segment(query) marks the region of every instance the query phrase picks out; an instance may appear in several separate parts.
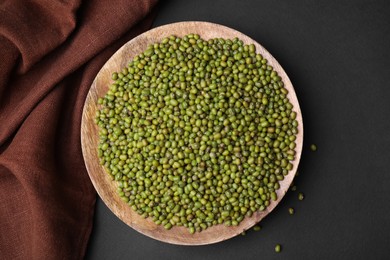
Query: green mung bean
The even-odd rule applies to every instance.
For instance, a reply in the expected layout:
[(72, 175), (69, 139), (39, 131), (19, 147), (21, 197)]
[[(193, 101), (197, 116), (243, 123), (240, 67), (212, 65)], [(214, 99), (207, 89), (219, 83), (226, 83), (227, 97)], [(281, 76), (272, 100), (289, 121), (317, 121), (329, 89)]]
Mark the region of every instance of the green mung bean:
[[(99, 109), (95, 119), (99, 129), (98, 153), (100, 162), (119, 185), (118, 195), (138, 213), (144, 217), (151, 217), (153, 221), (168, 230), (175, 226), (184, 226), (192, 234), (218, 224), (237, 226), (246, 217), (250, 217), (257, 210), (265, 210), (272, 200), (276, 201), (280, 183), (292, 168), (292, 162), (295, 157), (296, 138), (298, 125), (297, 114), (287, 97), (287, 92), (279, 75), (263, 56), (256, 53), (255, 45), (246, 45), (239, 39), (215, 39), (205, 40), (195, 33), (182, 37), (170, 36), (152, 45), (129, 62), (128, 66), (112, 74), (112, 81), (106, 94), (98, 99)], [(259, 230), (261, 226), (255, 226), (253, 230)]]
[(256, 224), (253, 228), (254, 231), (260, 231), (261, 230), (261, 226), (257, 225)]

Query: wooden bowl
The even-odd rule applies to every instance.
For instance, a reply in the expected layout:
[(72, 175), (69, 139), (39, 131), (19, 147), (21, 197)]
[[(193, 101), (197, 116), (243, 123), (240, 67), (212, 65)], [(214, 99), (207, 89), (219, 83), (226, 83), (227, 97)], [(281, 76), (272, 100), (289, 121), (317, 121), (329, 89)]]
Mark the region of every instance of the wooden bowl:
[[(235, 30), (221, 25), (205, 22), (179, 22), (158, 27), (148, 31), (131, 40), (118, 50), (105, 64), (95, 78), (86, 99), (82, 117), (81, 134), (82, 149), (85, 162), (91, 181), (101, 198), (111, 211), (124, 222), (137, 231), (152, 238), (169, 243), (184, 245), (201, 245), (219, 242), (233, 237), (250, 228), (270, 213), (281, 200), (287, 191), (295, 175), (301, 155), (303, 139), (303, 127), (300, 107), (292, 84), (285, 72), (273, 56), (262, 46), (247, 36)], [(296, 141), (296, 157), (293, 163), (293, 168), (280, 184), (280, 188), (277, 192), (278, 197), (277, 201), (272, 201), (265, 211), (255, 212), (251, 217), (247, 217), (237, 226), (227, 227), (223, 224), (211, 227), (201, 232), (190, 234), (185, 227), (174, 227), (170, 230), (165, 230), (163, 226), (157, 225), (149, 218), (145, 219), (132, 210), (130, 206), (121, 200), (116, 191), (117, 185), (105, 171), (104, 167), (100, 165), (97, 150), (99, 138), (98, 128), (95, 122), (95, 116), (98, 108), (97, 99), (105, 95), (111, 82), (111, 76), (113, 72), (122, 70), (135, 55), (144, 51), (149, 44), (154, 43), (170, 35), (183, 36), (191, 33), (199, 34), (203, 39), (218, 38), (232, 38), (237, 37), (247, 44), (253, 43), (256, 47), (257, 53), (262, 54), (279, 74), (289, 92), (288, 97), (297, 114), (298, 128), (298, 133)]]

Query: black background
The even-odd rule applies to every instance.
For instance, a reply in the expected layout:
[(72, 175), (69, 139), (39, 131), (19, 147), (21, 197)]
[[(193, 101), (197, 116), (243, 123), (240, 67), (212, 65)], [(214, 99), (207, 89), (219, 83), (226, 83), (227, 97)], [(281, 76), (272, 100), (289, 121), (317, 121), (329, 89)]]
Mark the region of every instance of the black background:
[[(390, 1), (363, 1), (253, 0), (249, 1), (217, 0), (186, 1), (170, 0), (161, 2), (154, 26), (181, 21), (207, 21), (222, 24), (242, 32), (259, 42), (278, 60), (289, 76), (295, 88), (302, 109), (305, 131), (303, 152), (298, 176), (295, 181), (299, 190), (306, 194), (305, 201), (298, 201), (296, 192), (289, 191), (277, 208), (261, 222), (262, 230), (258, 232), (249, 231), (246, 236), (238, 236), (227, 241), (207, 246), (180, 246), (163, 243), (138, 233), (123, 223), (98, 198), (93, 230), (87, 252), (86, 259), (317, 259), (389, 259), (390, 245)], [(274, 247), (279, 242), (284, 249), (278, 254), (274, 252)], [(292, 206), (296, 209), (296, 215), (290, 216), (287, 209)], [(317, 144), (318, 152), (312, 152), (309, 148), (311, 143)]]

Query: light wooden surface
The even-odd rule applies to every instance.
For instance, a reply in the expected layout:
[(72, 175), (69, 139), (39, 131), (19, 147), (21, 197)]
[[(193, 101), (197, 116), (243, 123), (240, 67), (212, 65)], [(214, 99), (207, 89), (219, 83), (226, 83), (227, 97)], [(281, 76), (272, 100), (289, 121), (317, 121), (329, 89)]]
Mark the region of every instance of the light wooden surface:
[[(143, 234), (158, 240), (173, 244), (190, 245), (199, 245), (215, 243), (231, 238), (252, 227), (272, 211), (287, 192), (296, 172), (301, 156), (303, 140), (303, 126), (300, 108), (292, 83), (280, 65), (264, 47), (245, 35), (235, 30), (216, 24), (204, 22), (180, 22), (159, 27), (144, 33), (128, 42), (113, 55), (102, 68), (96, 77), (87, 96), (82, 116), (81, 135), (82, 150), (86, 166), (91, 180), (100, 197), (112, 212), (128, 225)], [(237, 37), (247, 44), (251, 43), (255, 44), (258, 53), (262, 54), (279, 74), (289, 92), (288, 97), (297, 113), (298, 128), (299, 132), (296, 141), (296, 157), (293, 163), (294, 167), (280, 184), (280, 188), (277, 192), (278, 197), (277, 201), (272, 201), (265, 211), (255, 212), (251, 218), (246, 217), (237, 227), (227, 227), (223, 224), (211, 227), (204, 231), (191, 235), (185, 227), (175, 227), (167, 231), (160, 225), (156, 225), (150, 218), (144, 219), (131, 209), (116, 193), (117, 185), (111, 179), (99, 163), (97, 148), (99, 140), (98, 128), (95, 122), (95, 116), (98, 108), (97, 99), (105, 95), (111, 80), (112, 72), (121, 70), (135, 56), (145, 50), (148, 45), (170, 35), (183, 36), (190, 33), (199, 34), (203, 39), (218, 38), (232, 38)]]

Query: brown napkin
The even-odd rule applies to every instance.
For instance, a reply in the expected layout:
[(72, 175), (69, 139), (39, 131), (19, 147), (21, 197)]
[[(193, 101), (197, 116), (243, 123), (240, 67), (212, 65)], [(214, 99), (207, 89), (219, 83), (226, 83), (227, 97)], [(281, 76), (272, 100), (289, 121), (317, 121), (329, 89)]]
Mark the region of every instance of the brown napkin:
[(79, 259), (83, 258), (92, 226), (95, 199), (96, 195), (85, 168), (81, 150), (80, 137), (80, 127), (83, 104), (91, 83), (102, 65), (122, 44), (149, 28), (152, 21), (152, 10), (157, 0), (117, 0), (113, 1), (85, 0), (56, 1), (48, 0), (33, 1), (23, 0), (9, 0), (0, 2), (0, 259)]

